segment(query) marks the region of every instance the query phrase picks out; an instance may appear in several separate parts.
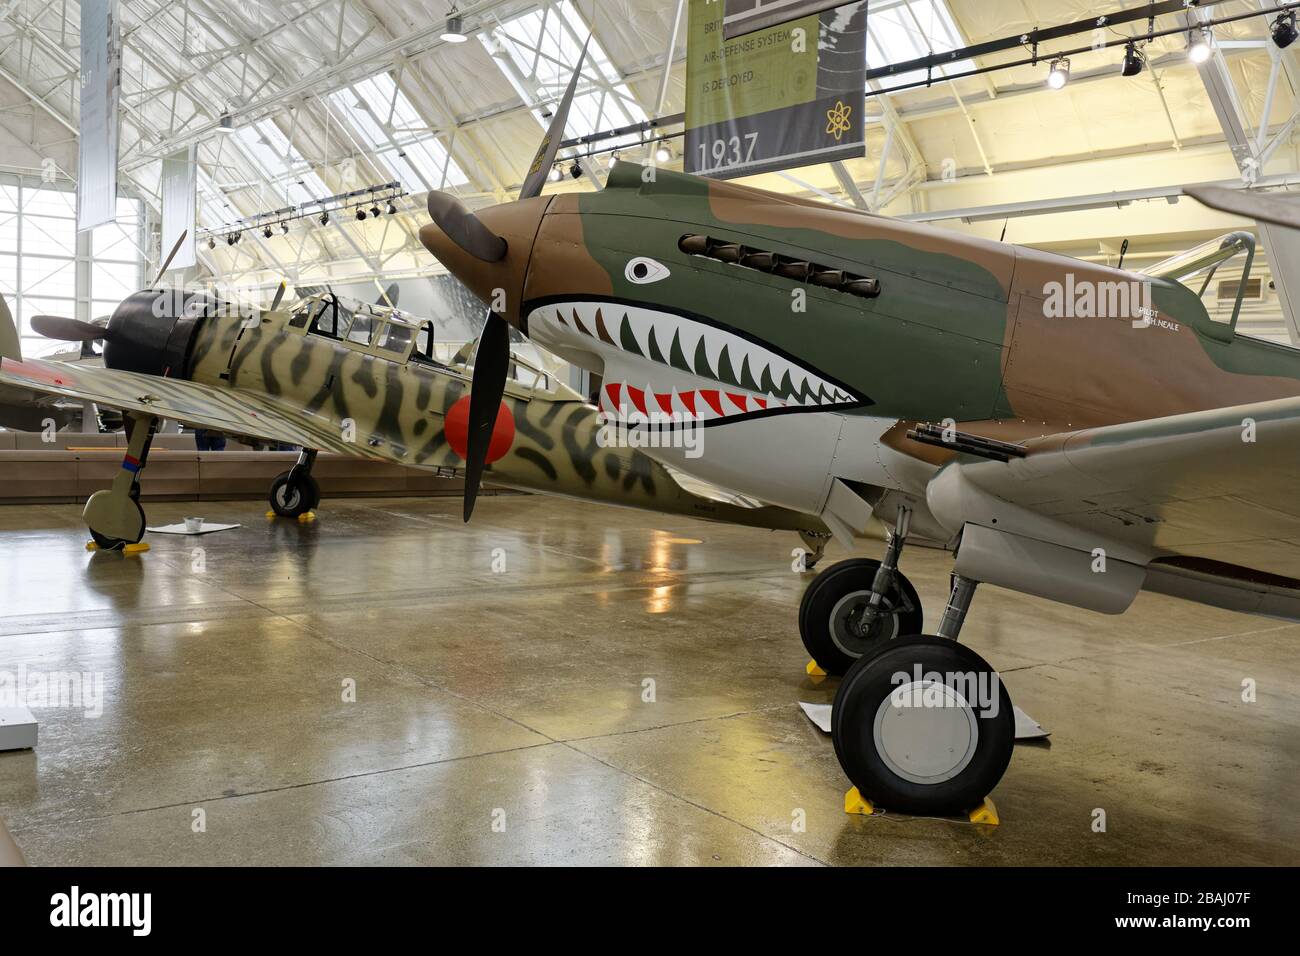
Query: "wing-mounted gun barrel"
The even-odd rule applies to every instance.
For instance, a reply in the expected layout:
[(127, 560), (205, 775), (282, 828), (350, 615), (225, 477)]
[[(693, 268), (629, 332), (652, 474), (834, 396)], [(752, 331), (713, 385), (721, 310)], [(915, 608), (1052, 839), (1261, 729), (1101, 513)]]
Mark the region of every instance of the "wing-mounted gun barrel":
[(1028, 450), (1024, 447), (951, 429), (941, 425), (929, 424), (921, 424), (907, 432), (907, 438), (922, 444), (939, 447), (985, 459), (1005, 463), (1014, 458), (1019, 460), (1028, 456)]

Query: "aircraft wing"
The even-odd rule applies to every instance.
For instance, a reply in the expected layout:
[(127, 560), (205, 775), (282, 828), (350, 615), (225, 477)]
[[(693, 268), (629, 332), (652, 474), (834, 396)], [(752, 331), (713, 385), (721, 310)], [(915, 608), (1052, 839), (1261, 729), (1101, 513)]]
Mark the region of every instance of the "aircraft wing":
[(192, 427), (364, 457), (388, 460), (383, 449), (370, 448), (366, 443), (345, 443), (339, 430), (332, 422), (282, 407), (269, 398), (191, 382), (94, 367), (29, 359), (21, 362), (6, 358), (0, 360), (0, 385), (86, 401), (128, 412), (137, 412), (177, 421)]
[[(1260, 592), (1284, 593), (1300, 602), (1300, 397), (1047, 436), (1027, 443), (1028, 457), (1005, 463), (986, 461), (949, 465), (982, 491), (1105, 540), (1122, 541), (1156, 557), (1148, 576), (1148, 589), (1173, 592), (1149, 575), (1178, 575), (1228, 583)], [(1239, 603), (1225, 606), (1248, 610)]]

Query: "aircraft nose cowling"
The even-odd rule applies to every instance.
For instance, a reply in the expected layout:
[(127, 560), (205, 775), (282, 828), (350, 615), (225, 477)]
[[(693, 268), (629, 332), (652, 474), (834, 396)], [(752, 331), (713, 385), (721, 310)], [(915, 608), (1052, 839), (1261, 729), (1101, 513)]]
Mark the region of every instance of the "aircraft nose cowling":
[(111, 369), (165, 377), (182, 378), (188, 375), (187, 365), (198, 325), (206, 315), (218, 314), (222, 304), (204, 295), (172, 290), (156, 290), (136, 293), (123, 301), (110, 319), (103, 352), (105, 366)]
[(475, 216), (493, 234), (505, 240), (506, 252), (498, 261), (486, 261), (470, 253), (438, 225), (433, 223), (423, 226), (419, 233), (422, 244), (485, 304), (519, 328), (521, 324), (521, 307), (525, 281), (533, 248), (542, 220), (553, 197), (546, 196), (504, 204), (476, 211)]

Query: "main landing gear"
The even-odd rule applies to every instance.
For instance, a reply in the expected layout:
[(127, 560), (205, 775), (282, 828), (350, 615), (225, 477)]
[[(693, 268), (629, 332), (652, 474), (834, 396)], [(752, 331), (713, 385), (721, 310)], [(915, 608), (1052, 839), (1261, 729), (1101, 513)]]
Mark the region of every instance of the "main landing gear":
[(115, 478), (110, 489), (97, 492), (90, 497), (83, 511), (83, 518), (89, 527), (95, 545), (102, 551), (120, 551), (141, 541), (145, 533), (146, 519), (140, 503), (140, 474), (146, 465), (153, 438), (159, 424), (159, 419), (143, 415), (130, 415), (125, 418), (128, 446), (121, 469)]
[(861, 795), (875, 805), (917, 815), (951, 815), (979, 807), (1001, 778), (1010, 762), (1015, 736), (1015, 716), (1010, 697), (997, 672), (976, 652), (956, 642), (977, 586), (974, 581), (956, 576), (938, 636), (903, 636), (886, 643), (851, 667), (838, 688), (832, 711), (832, 739), (841, 766)]
[(844, 675), (857, 661), (895, 638), (920, 633), (923, 629), (923, 610), (919, 596), (911, 583), (898, 569), (898, 561), (906, 541), (911, 512), (900, 507), (895, 527), (891, 533), (884, 560), (853, 559), (837, 563), (819, 574), (804, 592), (799, 615), (800, 634), (806, 649), (823, 671), (834, 676)]
[(273, 512), (280, 517), (296, 519), (309, 513), (319, 506), (321, 499), (320, 486), (311, 474), (318, 452), (303, 448), (298, 461), (292, 469), (278, 476), (272, 484), (269, 500)]
[(807, 648), (824, 671), (844, 674), (832, 707), (832, 737), (836, 754), (858, 797), (875, 806), (916, 815), (962, 814), (982, 805), (1009, 765), (1015, 738), (1015, 718), (1011, 700), (996, 671), (974, 651), (957, 643), (977, 587), (975, 580), (953, 575), (951, 593), (936, 637), (922, 635), (922, 608), (914, 588), (896, 569), (907, 535), (911, 512), (901, 507), (883, 561), (846, 561), (823, 572), (808, 589), (800, 614), (800, 628)]

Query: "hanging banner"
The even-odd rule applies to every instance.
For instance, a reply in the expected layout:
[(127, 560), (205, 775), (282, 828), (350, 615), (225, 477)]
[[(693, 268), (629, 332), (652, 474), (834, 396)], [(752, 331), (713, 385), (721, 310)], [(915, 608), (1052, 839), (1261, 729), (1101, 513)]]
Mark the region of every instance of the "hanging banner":
[(197, 182), (196, 147), (192, 146), (163, 158), (161, 180), (162, 222), (161, 245), (162, 255), (166, 256), (182, 236), (186, 237), (171, 264), (170, 269), (183, 269), (197, 266), (196, 243), (196, 198)]
[(121, 56), (120, 33), (117, 11), (117, 0), (82, 0), (80, 7), (81, 31), (81, 66), (78, 188), (78, 230), (82, 231), (115, 221), (116, 211), (118, 159), (118, 129)]
[(723, 22), (731, 6), (711, 0), (691, 0), (687, 56), (686, 171), (699, 175), (728, 178), (865, 156), (864, 96), (865, 92), (867, 1), (860, 0), (727, 40)]
[(806, 16), (812, 14), (818, 14), (835, 7), (843, 5), (844, 0), (725, 0), (725, 37), (730, 39)]

